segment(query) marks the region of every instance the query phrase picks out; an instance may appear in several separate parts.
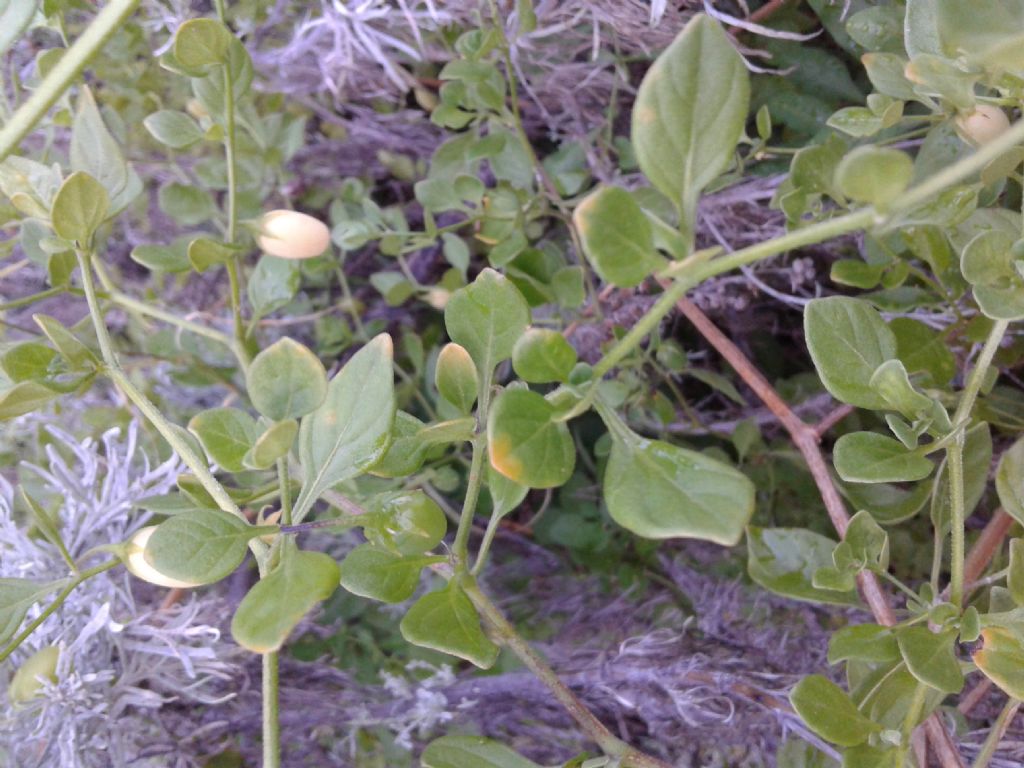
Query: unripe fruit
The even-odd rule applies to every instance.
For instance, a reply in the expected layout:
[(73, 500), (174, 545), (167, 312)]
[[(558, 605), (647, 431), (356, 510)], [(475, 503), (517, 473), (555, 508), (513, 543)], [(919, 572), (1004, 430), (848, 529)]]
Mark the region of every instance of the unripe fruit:
[(127, 570), (141, 580), (160, 586), (171, 588), (188, 588), (197, 586), (196, 583), (181, 581), (162, 574), (146, 561), (144, 554), (145, 547), (157, 526), (148, 526), (137, 531), (126, 544), (126, 554), (123, 559)]
[(476, 367), (467, 350), (458, 344), (450, 343), (441, 348), (435, 370), (435, 383), (442, 397), (464, 413), (468, 413), (477, 399), (478, 389), (478, 377)]
[(988, 105), (979, 105), (972, 112), (958, 116), (955, 121), (958, 132), (963, 139), (974, 146), (982, 146), (994, 140), (1007, 131), (1011, 125), (1004, 111), (996, 106)]
[(313, 217), (299, 212), (287, 210), (275, 210), (267, 213), (259, 221), (260, 234), (257, 239), (259, 247), (267, 254), (281, 258), (292, 259), (306, 259), (318, 256), (326, 251), (330, 243), (330, 231), (324, 223)]
[(56, 683), (57, 679), (56, 672), (60, 654), (59, 648), (55, 646), (48, 646), (38, 651), (26, 660), (19, 668), (12, 678), (8, 690), (8, 695), (11, 702), (15, 704), (23, 703), (31, 700), (39, 693), (43, 685), (41, 679)]

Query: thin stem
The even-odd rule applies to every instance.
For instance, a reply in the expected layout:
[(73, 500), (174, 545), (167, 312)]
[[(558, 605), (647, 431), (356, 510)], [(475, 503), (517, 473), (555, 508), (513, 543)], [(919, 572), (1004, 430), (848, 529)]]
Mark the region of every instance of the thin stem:
[(281, 762), (280, 727), (279, 716), (279, 659), (277, 651), (262, 655), (262, 710), (263, 768), (280, 768)]
[(225, 334), (213, 328), (181, 318), (167, 311), (141, 301), (119, 291), (110, 291), (105, 295), (108, 300), (131, 311), (165, 322), (180, 329), (209, 339), (222, 344), (237, 354), (232, 339)]
[(947, 447), (947, 470), (949, 482), (951, 541), (950, 564), (950, 601), (958, 608), (962, 608), (964, 589), (965, 532), (964, 468), (963, 463), (964, 431), (959, 428), (956, 439)]
[(0, 312), (17, 309), (21, 307), (26, 306), (53, 296), (59, 295), (65, 292), (64, 286), (55, 286), (39, 292), (0, 304)]
[(928, 689), (923, 683), (917, 683), (913, 697), (907, 709), (901, 729), (902, 743), (905, 749), (910, 746), (911, 736), (924, 706)]
[(998, 747), (1001, 740), (1020, 707), (1022, 702), (1018, 699), (1010, 698), (994, 723), (977, 757), (972, 765), (972, 768), (987, 768)]
[(282, 526), (287, 526), (291, 524), (292, 520), (292, 511), (291, 496), (288, 471), (287, 466), (287, 456), (277, 460), (277, 470), (280, 488), (281, 510), (281, 522)]
[(1008, 321), (998, 320), (993, 325), (961, 396), (957, 409), (953, 418), (953, 424), (963, 424), (969, 417), (995, 354), (1008, 328)]
[(0, 162), (10, 154), (79, 76), (88, 63), (135, 10), (140, 0), (111, 0), (102, 9), (71, 47), (67, 49), (41, 83), (32, 91), (32, 95), (22, 104), (0, 130)]
[(71, 593), (82, 583), (92, 577), (115, 567), (120, 564), (120, 560), (114, 559), (79, 573), (68, 585), (64, 587), (52, 603), (45, 608), (36, 619), (35, 619), (0, 652), (0, 663), (5, 660), (51, 615), (60, 607)]
[(486, 435), (482, 432), (474, 440), (472, 444), (472, 458), (469, 474), (466, 493), (453, 546), (453, 551), (458, 560), (458, 567), (462, 569), (467, 568), (468, 554), (468, 540), (472, 525), (482, 483), (484, 465), (483, 461), (486, 448)]
[(518, 633), (493, 602), (483, 593), (472, 579), (465, 579), (461, 584), (465, 592), (492, 630), (498, 642), (508, 648), (550, 691), (556, 700), (562, 705), (581, 728), (602, 750), (607, 756), (619, 758), (622, 768), (671, 768), (667, 763), (634, 749), (611, 733), (559, 677), (547, 663)]

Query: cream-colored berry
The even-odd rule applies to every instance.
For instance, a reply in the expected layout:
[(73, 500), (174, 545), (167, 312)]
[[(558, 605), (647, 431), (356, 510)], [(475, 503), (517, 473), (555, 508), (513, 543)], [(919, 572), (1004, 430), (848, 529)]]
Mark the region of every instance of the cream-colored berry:
[(182, 581), (167, 576), (159, 572), (145, 560), (144, 553), (145, 547), (157, 526), (149, 526), (141, 529), (135, 533), (127, 543), (127, 554), (124, 561), (127, 570), (135, 576), (140, 579), (159, 586), (174, 588), (190, 588), (198, 585), (195, 583)]
[(997, 138), (1009, 129), (1010, 123), (1006, 113), (998, 107), (989, 105), (979, 105), (972, 112), (958, 116), (956, 122), (958, 132), (967, 142), (975, 146), (982, 146)]
[(289, 210), (275, 210), (267, 213), (260, 220), (260, 234), (257, 239), (259, 247), (267, 254), (285, 259), (306, 259), (318, 256), (326, 251), (330, 243), (330, 232), (327, 226), (320, 220), (306, 214)]

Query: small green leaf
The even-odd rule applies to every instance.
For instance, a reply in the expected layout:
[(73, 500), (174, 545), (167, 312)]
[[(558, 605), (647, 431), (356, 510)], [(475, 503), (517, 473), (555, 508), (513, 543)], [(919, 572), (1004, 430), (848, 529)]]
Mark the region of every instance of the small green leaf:
[(33, 319), (68, 364), (74, 368), (92, 366), (98, 363), (96, 356), (93, 352), (59, 321), (49, 316), (41, 314), (33, 314)]
[(961, 269), (964, 277), (972, 286), (975, 299), (983, 313), (992, 318), (1012, 321), (1024, 318), (1024, 279), (1019, 270), (1019, 263), (1012, 251), (1014, 236), (1004, 230), (992, 229), (981, 232), (968, 242), (961, 255)]
[(1024, 699), (1024, 645), (1018, 633), (1008, 628), (993, 626), (981, 630), (982, 648), (973, 654), (972, 660), (980, 671), (1008, 695), (1016, 699)]
[(517, 341), (512, 354), (513, 367), (517, 375), (524, 380), (531, 383), (565, 382), (577, 361), (577, 354), (575, 350), (560, 332), (550, 329), (531, 328)]
[(913, 177), (913, 162), (910, 156), (904, 152), (887, 147), (863, 146), (855, 149), (843, 158), (836, 171), (836, 184), (843, 194), (852, 200), (884, 208), (896, 200), (908, 187)]
[(48, 346), (34, 342), (25, 342), (8, 349), (0, 358), (0, 366), (12, 382), (19, 382), (45, 379), (50, 375), (52, 363), (59, 357), (56, 352)]
[(250, 450), (243, 456), (242, 463), (247, 468), (260, 470), (269, 468), (279, 459), (285, 458), (293, 446), (299, 427), (298, 422), (292, 418), (273, 423), (261, 434), (255, 439)]
[(53, 389), (37, 381), (25, 381), (0, 391), (0, 420), (10, 419), (33, 412), (58, 397), (60, 393)]
[(793, 528), (759, 528), (751, 525), (747, 530), (748, 562), (748, 572), (753, 581), (772, 592), (786, 597), (812, 602), (842, 605), (858, 605), (859, 601), (856, 591), (841, 592), (816, 588), (813, 583), (814, 574), (823, 568), (831, 567), (833, 563), (832, 554), (837, 542), (808, 530)]
[(525, 498), (529, 491), (528, 487), (517, 483), (507, 478), (488, 464), (487, 485), (492, 501), (492, 515), (502, 517), (518, 507)]
[(1024, 525), (1024, 436), (1002, 453), (996, 474), (996, 487), (1000, 502), (1007, 513), (1020, 523)]
[(104, 122), (90, 88), (82, 86), (73, 119), (71, 140), (69, 151), (72, 171), (85, 172), (103, 186), (107, 193), (108, 215), (113, 215), (123, 210), (130, 201), (143, 190), (141, 180), (128, 166), (117, 143)]
[(575, 466), (576, 449), (566, 423), (554, 421), (558, 410), (540, 394), (524, 389), (508, 389), (499, 395), (491, 408), (487, 425), (488, 447), (491, 466), (510, 480), (533, 488), (548, 488), (560, 486), (568, 480)]
[(229, 472), (241, 472), (246, 468), (243, 463), (243, 459), (252, 447), (259, 433), (255, 420), (247, 413), (235, 408), (223, 407), (202, 411), (190, 420), (188, 428), (199, 440), (209, 458)]
[(380, 334), (360, 349), (329, 383), (326, 396), (319, 408), (301, 420), (298, 438), (298, 453), (303, 472), (303, 489), (296, 503), (296, 515), (298, 519), (326, 489), (364, 473), (382, 458), (387, 450), (395, 417), (395, 406), (392, 339), (388, 334)]
[(458, 408), (461, 413), (469, 413), (477, 398), (479, 385), (477, 372), (473, 360), (465, 348), (455, 342), (444, 345), (439, 353), (435, 369), (435, 383), (440, 394), (450, 403)]
[(62, 580), (48, 583), (16, 578), (0, 578), (0, 643), (6, 643), (17, 631), (24, 619), (27, 612), (32, 605), (47, 595), (65, 586), (66, 581)]
[(640, 168), (656, 187), (682, 210), (684, 227), (691, 227), (700, 191), (728, 167), (743, 132), (749, 107), (749, 77), (743, 60), (718, 22), (703, 14), (696, 14), (647, 72), (638, 91), (632, 118), (632, 139)]
[[(851, 518), (843, 540), (850, 558), (859, 568), (868, 567), (878, 571), (887, 569), (889, 557), (888, 537), (886, 533), (875, 521), (869, 512), (861, 510)], [(842, 564), (836, 562), (837, 567)]]
[(190, 240), (187, 249), (187, 258), (192, 267), (198, 272), (203, 273), (212, 266), (225, 263), (238, 254), (238, 249), (207, 237), (200, 237)]
[(899, 412), (909, 419), (914, 420), (929, 413), (933, 406), (933, 401), (915, 389), (902, 362), (894, 359), (887, 361), (878, 367), (872, 376), (869, 383), (878, 392), (891, 408)]
[(899, 441), (874, 432), (857, 432), (841, 436), (834, 446), (833, 459), (837, 473), (844, 481), (858, 483), (897, 482), (922, 480), (929, 475), (934, 467), (930, 460), (917, 452), (910, 451)]
[(343, 588), (356, 595), (388, 603), (400, 603), (412, 597), (419, 582), (421, 570), (429, 564), (442, 561), (444, 557), (405, 556), (368, 544), (356, 547), (348, 554), (340, 566), (340, 583)]
[(829, 742), (842, 746), (851, 747), (864, 743), (874, 733), (880, 730), (879, 726), (860, 713), (848, 694), (828, 679), (820, 675), (811, 675), (801, 680), (790, 694), (790, 701), (796, 711), (812, 731)]
[(232, 35), (223, 24), (213, 19), (199, 18), (188, 20), (179, 27), (174, 39), (173, 51), (175, 59), (185, 68), (193, 70), (205, 70), (215, 65), (227, 63)]
[(130, 258), (137, 263), (150, 270), (172, 273), (184, 272), (192, 269), (187, 253), (187, 239), (182, 238), (169, 245), (146, 244), (134, 247), (130, 254)]
[(151, 114), (144, 119), (143, 124), (152, 136), (159, 142), (173, 149), (184, 149), (202, 140), (204, 135), (202, 130), (192, 117), (185, 113), (173, 110), (161, 110)]
[(404, 556), (418, 555), (428, 551), (440, 544), (447, 530), (447, 519), (438, 504), (422, 491), (416, 490), (382, 494), (374, 498), (368, 506), (369, 514), (362, 519), (365, 535), (372, 544)]
[(898, 642), (891, 628), (875, 624), (861, 624), (843, 627), (834, 632), (829, 640), (828, 657), (829, 664), (836, 664), (844, 661), (855, 660), (873, 662), (894, 662), (901, 658)]
[(523, 757), (501, 743), (480, 737), (470, 736), (444, 736), (428, 745), (421, 757), (421, 768), (540, 768), (539, 765)]
[(958, 632), (954, 628), (937, 633), (924, 626), (911, 626), (897, 631), (896, 635), (900, 650), (910, 672), (921, 682), (947, 694), (956, 694), (962, 689), (964, 680), (954, 649)]
[(196, 226), (202, 224), (217, 215), (217, 209), (214, 199), (209, 191), (201, 187), (173, 182), (160, 187), (158, 194), (158, 204), (161, 210), (180, 224), (186, 226)]
[(268, 531), (248, 524), (234, 515), (217, 510), (198, 509), (170, 517), (158, 526), (149, 539), (144, 554), (146, 562), (165, 576), (197, 585), (216, 582), (231, 574), (244, 560), (249, 541)]
[(300, 286), (301, 276), (300, 267), (295, 260), (285, 259), (264, 255), (259, 260), (247, 282), (247, 292), (255, 317), (262, 317), (287, 305), (295, 296)]
[(640, 536), (654, 539), (677, 538), (695, 538), (732, 546), (738, 542), (754, 510), (755, 488), (748, 478), (736, 469), (703, 454), (660, 441), (642, 439), (635, 435), (627, 438), (613, 434), (612, 449), (603, 480), (604, 497), (610, 515), (618, 524)]
[(391, 442), (382, 459), (370, 468), (369, 472), (374, 475), (391, 478), (404, 477), (414, 474), (421, 468), (426, 460), (428, 447), (419, 437), (424, 423), (407, 412), (397, 411), (391, 435)]
[(455, 582), (450, 582), (445, 588), (422, 596), (410, 609), (401, 622), (400, 629), (404, 638), (415, 645), (447, 653), (466, 660), (483, 669), (491, 668), (497, 659), (499, 648), (484, 634), (475, 608), (463, 589)]
[(296, 419), (312, 412), (323, 403), (328, 387), (324, 366), (307, 347), (285, 336), (257, 355), (246, 372), (247, 388), (254, 407), (263, 415), (274, 421)]
[(52, 225), (57, 235), (67, 240), (79, 243), (84, 247), (88, 247), (97, 228), (106, 220), (109, 209), (109, 197), (105, 188), (93, 177), (81, 170), (70, 175), (61, 186), (53, 201), (51, 216)]
[(488, 267), (480, 273), (473, 283), (454, 292), (445, 307), (445, 324), (450, 338), (469, 352), (484, 380), (490, 380), (495, 365), (511, 356), (516, 341), (526, 330), (530, 321), (529, 307), (519, 290), (506, 278)]
[(862, 408), (883, 409), (888, 407), (886, 401), (871, 385), (871, 378), (880, 365), (896, 356), (896, 339), (879, 314), (865, 302), (847, 297), (830, 297), (812, 300), (806, 307), (804, 320), (806, 339), (813, 363), (827, 390), (840, 401)]
[(666, 265), (667, 261), (655, 249), (653, 228), (645, 213), (630, 193), (622, 188), (602, 186), (583, 200), (574, 211), (574, 223), (580, 235), (584, 253), (600, 277), (606, 282), (624, 288), (634, 287)]
[(240, 603), (231, 623), (232, 636), (242, 647), (259, 654), (271, 653), (280, 649), (293, 629), (317, 604), (330, 597), (338, 587), (340, 578), (339, 565), (329, 556), (319, 552), (299, 551), (290, 546), (284, 548), (279, 565), (252, 588)]

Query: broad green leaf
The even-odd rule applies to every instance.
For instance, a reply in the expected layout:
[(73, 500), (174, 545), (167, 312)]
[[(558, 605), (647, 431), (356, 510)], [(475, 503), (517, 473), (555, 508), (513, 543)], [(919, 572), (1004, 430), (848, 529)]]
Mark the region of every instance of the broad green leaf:
[(871, 385), (871, 377), (880, 365), (896, 356), (896, 339), (879, 314), (865, 302), (847, 297), (830, 297), (812, 300), (806, 307), (804, 319), (806, 342), (816, 369), (827, 390), (840, 401), (862, 408), (883, 409), (888, 407), (886, 401)]
[(70, 366), (75, 367), (90, 366), (99, 362), (93, 352), (58, 320), (43, 314), (33, 314), (33, 319), (57, 350)]
[(908, 188), (913, 176), (913, 162), (908, 154), (895, 149), (872, 146), (863, 146), (857, 148), (843, 158), (836, 171), (836, 185), (845, 196), (855, 201), (884, 208), (896, 200)]
[(14, 384), (12, 387), (0, 390), (0, 420), (10, 419), (33, 412), (58, 397), (60, 393), (53, 389), (37, 381), (27, 381)]
[(487, 485), (492, 501), (492, 515), (501, 517), (512, 511), (520, 505), (529, 491), (528, 487), (517, 483), (509, 479), (497, 471), (489, 464), (487, 470)]
[(748, 562), (748, 572), (753, 581), (772, 592), (791, 598), (812, 602), (842, 605), (859, 605), (859, 599), (856, 591), (840, 592), (816, 588), (813, 584), (813, 577), (816, 572), (833, 564), (832, 553), (837, 543), (809, 530), (793, 528), (760, 528), (751, 525), (747, 530)]
[(518, 341), (513, 349), (512, 358), (513, 367), (517, 375), (524, 380), (531, 383), (565, 382), (577, 361), (577, 354), (575, 350), (560, 332), (550, 329), (530, 328)]
[(202, 140), (205, 133), (190, 115), (174, 110), (161, 110), (151, 114), (144, 119), (143, 124), (150, 134), (159, 142), (173, 149), (184, 149)]
[(858, 624), (840, 628), (833, 633), (829, 640), (828, 657), (829, 665), (852, 659), (873, 662), (894, 662), (901, 658), (898, 642), (891, 628), (875, 624)]
[(941, 387), (949, 383), (956, 374), (957, 368), (955, 357), (946, 342), (944, 334), (939, 333), (922, 322), (911, 318), (895, 318), (890, 322), (889, 327), (896, 337), (898, 358), (902, 361), (909, 374), (924, 374), (930, 379), (928, 383)]
[(370, 474), (390, 478), (405, 477), (419, 471), (427, 457), (428, 446), (419, 438), (419, 434), (424, 425), (419, 419), (404, 411), (397, 411), (395, 419), (390, 444), (382, 459), (369, 470)]
[(12, 382), (17, 382), (46, 379), (50, 373), (52, 365), (58, 356), (54, 350), (46, 345), (35, 342), (26, 342), (17, 345), (6, 351), (0, 358), (0, 366)]
[(996, 487), (1000, 501), (1005, 511), (1020, 523), (1024, 525), (1024, 437), (1022, 437), (1003, 453), (1000, 459), (996, 475)]
[(932, 484), (928, 482), (923, 482), (906, 489), (896, 485), (880, 483), (874, 484), (846, 483), (839, 481), (838, 487), (843, 496), (857, 509), (864, 509), (870, 511), (875, 521), (883, 525), (891, 525), (910, 518), (919, 512), (927, 502), (931, 494)]
[(372, 544), (404, 556), (418, 555), (428, 551), (440, 544), (447, 530), (447, 518), (437, 503), (421, 490), (388, 493), (377, 496), (367, 506), (369, 513), (362, 520), (365, 535)]
[(449, 654), (466, 660), (483, 669), (491, 668), (497, 659), (499, 648), (484, 634), (475, 608), (463, 589), (456, 582), (450, 582), (445, 588), (422, 596), (410, 609), (400, 623), (401, 634), (409, 643)]
[(977, 235), (965, 246), (961, 258), (961, 269), (964, 277), (972, 286), (975, 299), (983, 313), (994, 319), (1017, 320), (1024, 318), (1024, 278), (1020, 271), (1020, 264), (1011, 251), (1015, 238), (1007, 232), (1000, 230), (988, 230)]
[(187, 254), (188, 238), (180, 238), (170, 245), (145, 244), (134, 247), (129, 255), (131, 259), (149, 270), (173, 273), (190, 271), (191, 267)]
[(243, 457), (242, 462), (246, 468), (255, 469), (266, 469), (270, 467), (279, 459), (285, 458), (293, 446), (299, 427), (298, 422), (293, 419), (288, 419), (271, 424), (262, 434), (256, 438), (251, 447)]
[(71, 169), (76, 172), (85, 172), (99, 183), (106, 191), (110, 216), (121, 211), (142, 189), (141, 181), (129, 168), (116, 141), (110, 133), (101, 115), (91, 91), (88, 87), (83, 87), (80, 92), (73, 120), (70, 150)]
[(392, 358), (393, 346), (390, 335), (381, 334), (368, 343), (354, 355), (329, 384), (324, 402), (312, 413), (301, 420), (298, 438), (298, 453), (303, 472), (303, 489), (295, 504), (298, 519), (326, 489), (364, 473), (382, 458), (387, 450), (395, 417), (394, 379)]
[(175, 59), (185, 68), (193, 70), (204, 70), (216, 65), (227, 63), (232, 36), (226, 27), (217, 20), (203, 18), (189, 19), (179, 27), (175, 36), (173, 50)]
[(435, 384), (442, 397), (457, 408), (462, 413), (469, 413), (477, 399), (479, 384), (477, 371), (469, 352), (459, 344), (449, 343), (444, 346), (439, 353), (435, 369)]
[(893, 359), (887, 361), (878, 367), (872, 376), (869, 383), (882, 397), (890, 407), (912, 420), (927, 414), (933, 408), (933, 401), (915, 389), (901, 360)]
[(681, 209), (685, 227), (692, 226), (699, 192), (729, 166), (743, 131), (749, 107), (749, 78), (743, 61), (719, 23), (704, 14), (697, 14), (649, 69), (639, 88), (632, 115), (632, 139), (640, 168), (656, 187)]
[(516, 341), (524, 333), (530, 322), (530, 310), (521, 293), (508, 279), (488, 267), (480, 273), (473, 283), (453, 293), (445, 308), (445, 323), (450, 339), (467, 350), (476, 364), (483, 380), (490, 380), (495, 365), (511, 356)]
[(302, 551), (285, 546), (279, 565), (251, 589), (239, 604), (231, 623), (232, 636), (243, 647), (255, 653), (266, 654), (279, 650), (297, 624), (322, 601), (330, 597), (338, 587), (340, 578), (339, 565), (329, 556), (319, 552)]
[(240, 472), (246, 469), (243, 460), (259, 435), (259, 430), (254, 419), (247, 413), (236, 408), (222, 407), (202, 411), (190, 420), (188, 428), (199, 440), (210, 459), (229, 472)]
[(340, 568), (340, 585), (353, 594), (387, 603), (400, 603), (412, 597), (419, 582), (421, 569), (432, 563), (442, 561), (444, 557), (406, 556), (367, 544), (354, 548), (342, 562)]
[(24, 619), (27, 612), (33, 604), (64, 586), (66, 582), (64, 580), (46, 583), (16, 578), (0, 578), (0, 643), (6, 643), (16, 633)]
[(674, 538), (695, 538), (729, 546), (737, 544), (754, 510), (755, 488), (747, 477), (734, 468), (703, 454), (659, 441), (643, 439), (635, 435), (627, 439), (613, 434), (612, 449), (603, 480), (603, 491), (609, 513), (616, 522), (639, 536), (655, 539)]
[(421, 764), (423, 768), (541, 768), (538, 764), (528, 760), (501, 743), (480, 737), (472, 736), (445, 736), (430, 743), (421, 755)]
[(299, 418), (313, 412), (323, 403), (328, 388), (324, 366), (307, 347), (285, 336), (257, 355), (250, 365), (246, 373), (248, 393), (256, 410), (273, 421)]
[(956, 694), (962, 689), (964, 680), (960, 667), (955, 655), (955, 645), (958, 631), (951, 629), (936, 633), (924, 626), (911, 626), (897, 631), (896, 635), (900, 650), (910, 672), (921, 682), (947, 694)]
[(197, 226), (216, 216), (218, 212), (215, 202), (210, 192), (202, 187), (173, 182), (161, 186), (158, 192), (158, 204), (161, 210), (180, 224), (184, 226)]
[(79, 243), (84, 248), (88, 248), (95, 230), (106, 220), (109, 210), (109, 197), (105, 188), (93, 177), (82, 171), (77, 171), (67, 178), (55, 196), (51, 212), (51, 222), (57, 235), (67, 240)]
[(487, 423), (487, 442), (491, 466), (510, 480), (529, 487), (548, 488), (560, 486), (568, 480), (575, 466), (576, 450), (567, 424), (555, 421), (557, 409), (540, 394), (524, 389), (510, 389), (502, 392), (492, 405)]
[(622, 188), (603, 186), (583, 199), (572, 216), (582, 242), (584, 253), (600, 277), (606, 282), (624, 288), (634, 287), (667, 264), (666, 259), (659, 254), (655, 248), (653, 228), (645, 213), (630, 193)]
[(979, 670), (1009, 696), (1019, 699), (1024, 699), (1024, 645), (1018, 633), (1008, 628), (1000, 627), (989, 627), (981, 631), (982, 648), (973, 654), (972, 660)]
[[(859, 710), (872, 721), (884, 728), (897, 730), (902, 727), (908, 715), (910, 706), (922, 684), (910, 673), (903, 660), (892, 663), (875, 664), (868, 667), (856, 664), (848, 665), (848, 670), (856, 672), (856, 682), (851, 682), (851, 695)], [(946, 696), (930, 686), (926, 686), (925, 703), (914, 723), (921, 723)]]
[(268, 532), (265, 527), (252, 526), (234, 515), (218, 510), (198, 509), (170, 517), (159, 525), (147, 542), (144, 555), (146, 562), (165, 576), (197, 585), (213, 583), (231, 574), (243, 561), (251, 539)]
[(796, 711), (812, 731), (829, 742), (842, 746), (852, 747), (867, 741), (880, 727), (860, 713), (848, 694), (828, 679), (820, 675), (811, 675), (802, 679), (790, 694), (790, 701)]
[(899, 441), (874, 432), (858, 432), (844, 435), (837, 440), (833, 452), (833, 459), (837, 473), (845, 482), (864, 483), (914, 481), (926, 478), (934, 468), (931, 460), (916, 452), (910, 451)]
[(295, 296), (298, 290), (301, 278), (300, 267), (295, 260), (284, 259), (262, 255), (247, 282), (247, 292), (255, 316), (262, 317), (287, 305)]

